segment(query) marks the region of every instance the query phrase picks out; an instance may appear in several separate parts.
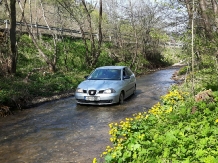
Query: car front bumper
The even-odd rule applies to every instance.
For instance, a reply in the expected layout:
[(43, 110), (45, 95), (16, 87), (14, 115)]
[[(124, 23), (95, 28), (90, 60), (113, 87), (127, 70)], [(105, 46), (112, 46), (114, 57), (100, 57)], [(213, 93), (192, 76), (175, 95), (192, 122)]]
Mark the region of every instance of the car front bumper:
[[(87, 95), (86, 93), (75, 93), (75, 97), (78, 104), (82, 104), (97, 105), (105, 105), (114, 104), (119, 102), (119, 94), (115, 93), (107, 94), (97, 94), (94, 96)], [(87, 97), (98, 97), (98, 99), (96, 100), (87, 100)]]

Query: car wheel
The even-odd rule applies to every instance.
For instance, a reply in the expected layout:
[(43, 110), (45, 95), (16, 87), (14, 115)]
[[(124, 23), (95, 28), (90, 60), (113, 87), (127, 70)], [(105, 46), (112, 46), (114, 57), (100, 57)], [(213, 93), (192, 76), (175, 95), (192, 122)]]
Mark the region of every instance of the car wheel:
[(135, 85), (133, 92), (132, 96), (133, 95), (137, 94), (136, 93), (136, 87)]
[(125, 93), (121, 92), (119, 98), (119, 104), (123, 104), (124, 100), (124, 94)]

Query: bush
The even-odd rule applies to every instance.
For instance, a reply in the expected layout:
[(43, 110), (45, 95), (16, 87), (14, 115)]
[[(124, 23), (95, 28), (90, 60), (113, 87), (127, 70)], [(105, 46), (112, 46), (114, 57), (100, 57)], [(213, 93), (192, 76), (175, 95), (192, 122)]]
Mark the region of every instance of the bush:
[[(214, 163), (218, 161), (217, 141), (218, 135), (217, 127), (218, 123), (218, 92), (212, 92), (213, 100), (209, 102), (205, 101), (195, 102), (193, 98), (189, 94), (189, 93), (176, 90), (172, 90), (166, 95), (161, 97), (161, 102), (156, 104), (147, 112), (135, 114), (131, 118), (127, 118), (119, 123), (113, 123), (109, 124), (111, 137), (110, 139), (113, 144), (113, 147), (108, 146), (101, 156), (105, 158), (105, 162), (133, 162), (131, 163), (146, 162), (201, 162)], [(92, 162), (97, 162), (96, 157)]]
[(185, 66), (181, 68), (180, 69), (178, 73), (178, 75), (183, 75), (189, 72), (187, 71), (190, 71), (190, 66)]

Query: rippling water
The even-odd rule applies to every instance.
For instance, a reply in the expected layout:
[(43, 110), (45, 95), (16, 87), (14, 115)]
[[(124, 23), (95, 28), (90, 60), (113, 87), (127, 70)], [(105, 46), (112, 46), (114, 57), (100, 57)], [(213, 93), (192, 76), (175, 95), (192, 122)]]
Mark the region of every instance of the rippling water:
[(161, 95), (165, 94), (170, 86), (175, 82), (170, 79), (176, 69), (167, 69), (143, 76), (137, 79), (137, 88), (136, 95), (126, 100), (123, 105), (101, 106), (84, 106), (76, 105), (74, 97), (71, 97), (53, 102), (49, 102), (37, 107), (16, 112), (14, 115), (0, 119), (0, 162), (5, 163), (37, 163), (41, 162), (58, 163), (72, 162), (83, 163), (91, 163), (94, 157), (100, 158), (101, 153), (104, 151), (106, 146), (111, 144), (109, 140), (109, 129), (108, 124), (112, 122), (118, 122), (126, 117), (130, 117), (135, 113), (147, 110), (149, 108), (159, 101)]

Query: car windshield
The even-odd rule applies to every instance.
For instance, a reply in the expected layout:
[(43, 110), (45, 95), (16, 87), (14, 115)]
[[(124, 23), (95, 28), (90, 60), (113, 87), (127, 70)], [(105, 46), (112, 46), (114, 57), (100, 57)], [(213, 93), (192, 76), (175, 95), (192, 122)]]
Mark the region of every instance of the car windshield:
[(96, 69), (88, 78), (88, 80), (121, 80), (121, 70), (119, 69)]

